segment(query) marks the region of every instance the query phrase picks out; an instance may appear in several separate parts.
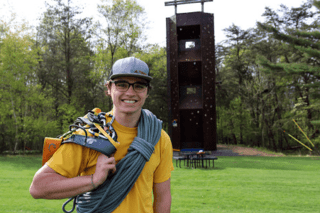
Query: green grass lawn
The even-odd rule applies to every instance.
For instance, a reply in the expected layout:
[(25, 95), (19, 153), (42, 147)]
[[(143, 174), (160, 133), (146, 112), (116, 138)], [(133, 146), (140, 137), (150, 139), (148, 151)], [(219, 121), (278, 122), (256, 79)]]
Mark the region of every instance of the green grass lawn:
[[(215, 162), (215, 169), (203, 169), (177, 168), (173, 171), (171, 180), (172, 202), (172, 213), (217, 212), (261, 212), (265, 213), (274, 212), (309, 212), (319, 212), (320, 188), (319, 184), (320, 170), (320, 157), (247, 157), (239, 156), (237, 157), (221, 157)], [(41, 165), (41, 157), (37, 156), (24, 156), (6, 157), (0, 156), (0, 212), (40, 212), (46, 213), (51, 212), (61, 212), (61, 206), (64, 200), (34, 200), (29, 193), (29, 187), (34, 174)]]
[(277, 157), (239, 157), (220, 157), (215, 163), (215, 168), (210, 170), (204, 169), (196, 169), (176, 168), (172, 175), (172, 193), (173, 199), (172, 212), (258, 212), (264, 213), (275, 212), (309, 212), (319, 212), (320, 188), (319, 183), (320, 169), (320, 158)]

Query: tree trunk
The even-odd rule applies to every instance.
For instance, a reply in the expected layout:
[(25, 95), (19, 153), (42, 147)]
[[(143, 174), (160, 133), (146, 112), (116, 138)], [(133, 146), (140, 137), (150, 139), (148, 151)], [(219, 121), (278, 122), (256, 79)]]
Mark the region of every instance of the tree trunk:
[[(282, 119), (281, 112), (282, 112), (278, 97), (276, 93), (275, 92), (275, 97), (277, 109), (276, 107), (275, 112), (276, 113), (279, 121)], [(279, 147), (282, 152), (283, 148), (283, 141), (282, 134), (283, 133), (279, 134), (278, 145), (278, 149)], [(273, 86), (275, 86), (275, 81), (273, 78)], [(280, 121), (279, 126), (282, 126), (282, 124)]]
[(12, 97), (13, 96), (10, 96), (11, 98), (12, 107), (14, 119), (15, 121), (15, 136), (14, 145), (15, 143), (13, 151), (14, 153), (15, 154), (17, 150), (19, 140), (18, 142), (18, 124), (17, 117), (15, 112), (14, 101)]
[(243, 111), (242, 108), (242, 98), (241, 100), (239, 109), (240, 117), (240, 122), (239, 120), (240, 124), (239, 126), (240, 130), (240, 144), (244, 144), (243, 139), (243, 126), (242, 111)]
[(231, 135), (233, 139), (234, 144), (237, 145), (237, 139), (233, 131), (234, 130), (234, 126), (232, 120), (229, 120), (231, 129)]
[(271, 142), (272, 142), (272, 146), (274, 147), (272, 147), (274, 151), (277, 151), (277, 147), (275, 141), (274, 134), (273, 136), (272, 130), (268, 124), (268, 122), (265, 118), (265, 122), (268, 129), (268, 137)]
[(264, 122), (265, 118), (264, 107), (264, 102), (262, 98), (261, 97), (262, 102), (261, 100), (261, 108), (262, 112), (261, 115), (262, 113), (261, 126), (261, 141), (262, 147), (267, 147), (265, 146), (264, 133), (264, 129), (265, 127)]

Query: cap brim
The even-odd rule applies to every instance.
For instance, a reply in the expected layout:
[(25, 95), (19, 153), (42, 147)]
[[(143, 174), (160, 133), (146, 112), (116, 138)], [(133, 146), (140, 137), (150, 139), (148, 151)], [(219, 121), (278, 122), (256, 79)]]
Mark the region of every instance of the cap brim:
[(126, 73), (124, 74), (114, 74), (110, 76), (110, 79), (112, 79), (120, 77), (135, 77), (144, 79), (148, 81), (151, 81), (153, 78), (149, 76), (137, 74), (136, 73), (132, 74)]

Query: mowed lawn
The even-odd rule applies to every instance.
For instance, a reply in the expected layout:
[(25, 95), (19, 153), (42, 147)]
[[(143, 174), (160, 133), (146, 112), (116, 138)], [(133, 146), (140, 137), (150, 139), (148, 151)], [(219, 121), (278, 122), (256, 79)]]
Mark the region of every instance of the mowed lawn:
[(274, 212), (303, 213), (320, 212), (320, 158), (294, 157), (249, 157), (239, 156), (237, 157), (220, 157), (215, 163), (215, 168), (210, 170), (204, 169), (197, 169), (175, 168), (172, 177), (172, 189), (173, 201), (172, 212), (207, 212), (236, 212), (269, 213)]
[[(171, 213), (203, 212), (259, 212), (263, 213), (276, 212), (309, 212), (320, 212), (320, 157), (250, 157), (238, 156), (236, 157), (221, 157), (215, 162), (215, 169), (206, 169), (176, 168), (172, 173), (171, 183), (172, 201)], [(13, 156), (8, 157), (0, 156), (0, 212), (37, 212), (41, 213), (56, 212), (62, 212), (61, 207), (65, 200), (34, 200), (29, 193), (29, 187), (34, 174), (41, 165), (41, 156)]]

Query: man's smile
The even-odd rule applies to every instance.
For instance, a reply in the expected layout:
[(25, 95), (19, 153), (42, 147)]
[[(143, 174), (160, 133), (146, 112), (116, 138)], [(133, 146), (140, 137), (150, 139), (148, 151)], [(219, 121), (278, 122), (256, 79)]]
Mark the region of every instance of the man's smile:
[(138, 101), (135, 100), (121, 100), (126, 103), (132, 104)]

